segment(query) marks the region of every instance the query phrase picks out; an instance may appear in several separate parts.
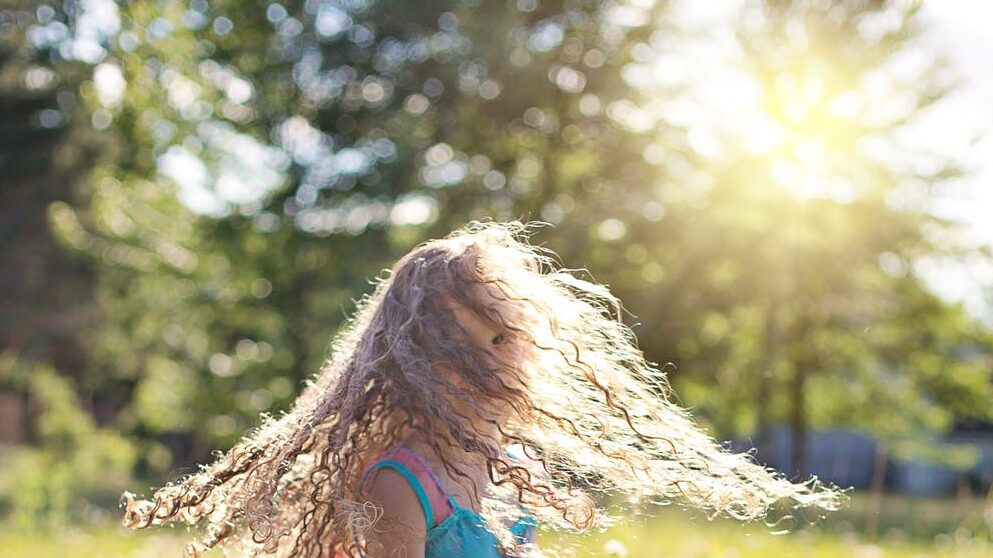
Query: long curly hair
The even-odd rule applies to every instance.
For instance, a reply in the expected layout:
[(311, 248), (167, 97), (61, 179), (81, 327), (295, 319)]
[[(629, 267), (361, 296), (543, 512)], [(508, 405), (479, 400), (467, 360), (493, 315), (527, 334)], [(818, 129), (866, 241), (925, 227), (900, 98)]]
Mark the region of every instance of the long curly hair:
[[(419, 244), (376, 281), (374, 292), (359, 299), (355, 313), (332, 340), (329, 357), (287, 413), (279, 417), (263, 416), (262, 424), (214, 462), (186, 478), (158, 489), (150, 500), (137, 500), (128, 492), (123, 525), (139, 529), (177, 519), (208, 527), (203, 537), (186, 549), (191, 553), (237, 544), (244, 555), (272, 554), (300, 558), (359, 554), (362, 530), (375, 523), (377, 511), (362, 499), (358, 486), (363, 470), (380, 452), (400, 442), (411, 429), (425, 433), (450, 475), (468, 478), (458, 461), (446, 457), (456, 450), (485, 460), (491, 484), (483, 498), (483, 517), (502, 541), (511, 541), (505, 520), (521, 510), (505, 504), (508, 495), (548, 526), (577, 530), (607, 525), (613, 517), (605, 512), (606, 497), (621, 495), (626, 503), (678, 503), (743, 520), (764, 518), (774, 503), (828, 510), (837, 509), (845, 495), (813, 479), (797, 484), (754, 462), (748, 454), (732, 453), (703, 431), (673, 399), (664, 372), (643, 357), (633, 332), (622, 322), (620, 301), (604, 286), (581, 279), (555, 262), (554, 254), (527, 241), (532, 229), (544, 223), (474, 221), (444, 237)], [(445, 301), (453, 301), (514, 338), (513, 359), (465, 342), (467, 333)], [(535, 467), (526, 467), (499, 451), (500, 444), (522, 444)], [(505, 408), (499, 419), (481, 409)], [(458, 401), (486, 402), (479, 405), (458, 405)], [(456, 376), (437, 372), (442, 365)]]

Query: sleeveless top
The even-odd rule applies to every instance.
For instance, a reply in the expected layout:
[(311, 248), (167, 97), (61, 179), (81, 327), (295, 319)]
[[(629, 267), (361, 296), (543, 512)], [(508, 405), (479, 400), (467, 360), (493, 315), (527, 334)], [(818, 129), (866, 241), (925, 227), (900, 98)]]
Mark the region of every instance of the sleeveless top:
[[(360, 482), (361, 487), (372, 473), (383, 468), (393, 469), (404, 477), (416, 494), (425, 517), (426, 525), (425, 558), (512, 558), (512, 554), (502, 554), (498, 547), (498, 539), (487, 527), (483, 519), (477, 512), (459, 505), (453, 497), (445, 492), (438, 477), (422, 457), (409, 448), (398, 446), (384, 452), (379, 459), (366, 469)], [(509, 527), (519, 545), (535, 541), (536, 519), (530, 515), (524, 515)], [(517, 459), (508, 450), (508, 458)]]

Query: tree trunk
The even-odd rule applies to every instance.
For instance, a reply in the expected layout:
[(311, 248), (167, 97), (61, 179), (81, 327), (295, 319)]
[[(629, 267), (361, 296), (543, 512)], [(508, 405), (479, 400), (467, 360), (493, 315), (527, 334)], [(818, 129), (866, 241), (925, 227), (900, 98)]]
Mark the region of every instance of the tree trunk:
[(804, 395), (809, 363), (803, 360), (796, 362), (792, 388), (791, 445), (791, 465), (793, 472), (799, 479), (806, 476), (807, 466), (806, 459), (807, 431), (808, 427), (807, 423), (805, 399)]
[(867, 539), (873, 539), (876, 535), (878, 528), (878, 520), (881, 513), (884, 483), (887, 464), (887, 449), (885, 444), (880, 442), (877, 447), (874, 463), (873, 474), (870, 490), (869, 508), (867, 513), (865, 529), (865, 535)]
[(769, 409), (769, 401), (774, 377), (773, 372), (778, 361), (781, 341), (779, 322), (779, 315), (780, 295), (777, 289), (773, 291), (765, 319), (763, 356), (757, 369), (758, 376), (757, 380), (755, 405), (756, 411), (756, 437), (755, 444), (757, 460), (761, 463), (768, 464), (772, 461), (773, 453), (771, 445), (771, 419)]

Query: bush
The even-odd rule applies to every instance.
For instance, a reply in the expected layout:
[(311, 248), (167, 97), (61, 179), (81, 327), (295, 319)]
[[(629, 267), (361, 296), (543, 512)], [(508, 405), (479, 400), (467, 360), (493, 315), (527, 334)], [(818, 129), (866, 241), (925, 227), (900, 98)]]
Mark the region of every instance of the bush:
[(110, 430), (98, 428), (93, 418), (79, 407), (71, 380), (61, 376), (47, 363), (36, 364), (22, 379), (23, 383), (42, 410), (36, 422), (37, 442), (31, 446), (17, 446), (4, 450), (0, 462), (0, 502), (16, 527), (27, 530), (65, 525), (73, 515), (84, 510), (90, 501), (118, 494), (127, 485), (137, 456), (132, 441)]

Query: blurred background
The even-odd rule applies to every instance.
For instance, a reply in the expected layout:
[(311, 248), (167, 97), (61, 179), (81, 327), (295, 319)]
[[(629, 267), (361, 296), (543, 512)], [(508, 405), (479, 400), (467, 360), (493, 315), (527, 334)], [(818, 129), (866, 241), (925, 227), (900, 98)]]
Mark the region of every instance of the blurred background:
[(326, 355), (327, 343), (376, 275), (416, 244), (478, 218), (546, 221), (533, 239), (620, 296), (646, 356), (666, 370), (682, 403), (718, 438), (797, 479), (813, 476), (853, 489), (851, 506), (834, 515), (749, 525), (708, 520), (699, 511), (663, 510), (602, 533), (570, 539), (578, 556), (993, 556), (993, 142), (986, 133), (993, 128), (993, 7), (986, 2), (950, 1), (355, 0), (0, 1), (0, 556), (167, 556), (182, 552), (183, 532), (132, 533), (118, 526), (121, 491), (149, 492), (228, 447), (263, 414), (284, 411)]

